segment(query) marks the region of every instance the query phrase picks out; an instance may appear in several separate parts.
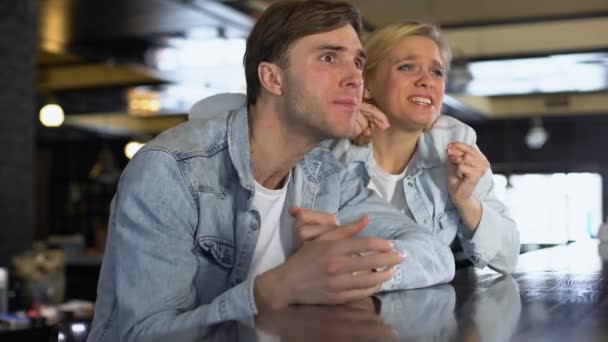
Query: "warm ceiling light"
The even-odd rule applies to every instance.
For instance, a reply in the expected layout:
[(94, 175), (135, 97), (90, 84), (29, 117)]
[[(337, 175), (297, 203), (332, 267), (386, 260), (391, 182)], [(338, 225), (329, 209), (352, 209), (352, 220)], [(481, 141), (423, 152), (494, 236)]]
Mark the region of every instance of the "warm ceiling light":
[(58, 127), (62, 125), (65, 119), (64, 112), (61, 106), (54, 104), (47, 104), (40, 109), (39, 115), (39, 119), (42, 124), (47, 127)]
[(131, 141), (125, 145), (124, 150), (125, 156), (129, 159), (130, 159), (134, 156), (136, 152), (144, 146), (144, 143), (137, 142), (135, 141)]

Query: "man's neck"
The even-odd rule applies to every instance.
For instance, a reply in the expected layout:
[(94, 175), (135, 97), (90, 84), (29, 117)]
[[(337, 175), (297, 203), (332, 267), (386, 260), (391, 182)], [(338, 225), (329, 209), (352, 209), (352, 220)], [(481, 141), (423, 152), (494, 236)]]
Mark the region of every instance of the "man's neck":
[(304, 136), (283, 119), (280, 106), (276, 103), (259, 98), (256, 104), (249, 107), (250, 148), (254, 168), (253, 172), (255, 180), (260, 184), (269, 189), (279, 189), (292, 168), (313, 148), (320, 142), (315, 139)]
[(391, 128), (384, 131), (378, 130), (374, 130), (373, 135), (373, 152), (376, 163), (386, 172), (392, 174), (400, 174), (405, 169), (412, 158), (416, 148), (418, 140), (423, 131), (405, 131)]

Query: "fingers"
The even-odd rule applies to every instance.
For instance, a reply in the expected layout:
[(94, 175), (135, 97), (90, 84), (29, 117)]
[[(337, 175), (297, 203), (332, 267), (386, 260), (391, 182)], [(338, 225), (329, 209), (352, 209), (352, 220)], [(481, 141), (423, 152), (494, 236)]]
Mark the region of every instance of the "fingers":
[(447, 151), (447, 155), (450, 162), (457, 164), (465, 164), (470, 166), (479, 168), (488, 169), (490, 165), (489, 162), (483, 153), (477, 149), (469, 145), (462, 143), (457, 142), (453, 142), (448, 145)]
[[(332, 241), (323, 241), (319, 238), (304, 244), (280, 266), (257, 277), (262, 279), (267, 274), (277, 274), (285, 280), (283, 298), (285, 303), (322, 304), (342, 303), (366, 297), (376, 292), (383, 282), (391, 278), (395, 266), (403, 262), (403, 258), (400, 254), (393, 251), (391, 241), (375, 237), (359, 237)], [(359, 220), (347, 225), (340, 226), (328, 234), (323, 234), (324, 238), (334, 236), (338, 232), (348, 232), (354, 235), (368, 224), (369, 218), (365, 216)]]
[(452, 142), (448, 144), (447, 151), (447, 155), (461, 156), (465, 154), (468, 154), (472, 156), (476, 159), (483, 159), (488, 160), (485, 156), (480, 150), (473, 146), (460, 142)]
[[(343, 255), (362, 254), (370, 252), (382, 253), (391, 252), (392, 250), (392, 242), (388, 240), (376, 237), (364, 237), (358, 238), (345, 240), (341, 242), (335, 246), (335, 253), (338, 255)], [(356, 222), (350, 225), (354, 225), (358, 222)]]
[(358, 220), (352, 223), (344, 225), (338, 226), (337, 228), (327, 232), (318, 237), (321, 240), (340, 240), (352, 237), (360, 232), (368, 225), (369, 221), (368, 215), (365, 215)]
[(448, 153), (451, 151), (455, 153), (459, 152), (462, 153), (474, 153), (479, 151), (474, 147), (468, 144), (460, 142), (452, 142), (448, 144)]
[(299, 242), (317, 239), (322, 240), (339, 240), (349, 238), (354, 236), (363, 230), (369, 222), (369, 218), (366, 214), (358, 220), (352, 223), (344, 225), (339, 225), (336, 215), (318, 211), (296, 207), (292, 207), (288, 209), (289, 214), (296, 219), (295, 228), (295, 232)]
[(385, 253), (378, 253), (368, 254), (349, 260), (344, 260), (343, 264), (340, 268), (340, 272), (344, 272), (352, 274), (358, 274), (362, 271), (375, 270), (382, 270), (398, 265), (403, 262), (404, 258), (405, 257), (395, 252), (387, 252)]
[(386, 115), (376, 107), (374, 105), (367, 103), (361, 103), (360, 108), (360, 112), (365, 118), (369, 122), (370, 122), (380, 129), (386, 129), (390, 127), (388, 119)]
[(318, 211), (297, 207), (289, 207), (288, 212), (295, 220), (294, 228), (297, 239), (297, 245), (299, 246), (302, 242), (316, 239), (317, 237), (330, 230), (336, 229), (337, 225), (337, 219), (336, 215)]
[(364, 115), (360, 112), (359, 112), (356, 118), (356, 125), (357, 125), (356, 129), (355, 136), (362, 134), (367, 136), (368, 134), (367, 133), (372, 131), (369, 129), (370, 123)]
[(289, 214), (296, 219), (296, 224), (305, 225), (319, 225), (323, 224), (330, 225), (337, 225), (338, 223), (337, 216), (334, 214), (298, 207), (290, 207), (288, 210)]
[(322, 238), (323, 235), (333, 231), (334, 230), (339, 230), (336, 226), (318, 225), (307, 225), (305, 226), (300, 226), (296, 227), (296, 233), (298, 241), (302, 242), (309, 241), (317, 239), (326, 240), (335, 240), (337, 239), (326, 238)]
[(472, 179), (479, 178), (480, 174), (478, 170), (474, 167), (464, 164), (462, 164), (457, 167), (457, 171), (461, 176), (459, 177), (466, 179)]
[(455, 173), (458, 178), (475, 183), (482, 177), (486, 170), (481, 168), (471, 166), (464, 164), (460, 164), (455, 166)]
[(393, 267), (380, 272), (372, 272), (356, 275), (346, 274), (333, 278), (330, 283), (329, 286), (330, 291), (340, 292), (364, 289), (374, 289), (374, 292), (377, 291), (381, 284), (390, 279), (394, 271)]
[(368, 128), (365, 128), (361, 134), (364, 136), (369, 137), (371, 137), (372, 131), (370, 127), (366, 127)]

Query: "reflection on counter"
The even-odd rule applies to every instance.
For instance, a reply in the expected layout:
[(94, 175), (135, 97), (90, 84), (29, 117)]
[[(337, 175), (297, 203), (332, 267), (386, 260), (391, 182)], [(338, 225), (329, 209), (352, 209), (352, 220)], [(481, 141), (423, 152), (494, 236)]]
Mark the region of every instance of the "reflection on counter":
[(445, 284), (428, 288), (403, 291), (395, 291), (379, 295), (382, 304), (380, 314), (383, 320), (394, 328), (400, 340), (411, 341), (447, 341), (458, 332), (454, 313), (456, 298), (454, 289), (451, 285)]
[(160, 336), (152, 341), (176, 340), (183, 341), (311, 341), (319, 342), (328, 341), (498, 341), (510, 341), (517, 328), (521, 312), (521, 304), (517, 282), (510, 276), (500, 276), (486, 286), (480, 287), (457, 308), (457, 298), (455, 288), (451, 285), (447, 284), (421, 289), (391, 292), (378, 295), (374, 301), (370, 298), (345, 305), (331, 306), (320, 306), (314, 305), (292, 306), (279, 311), (205, 328), (195, 331), (187, 331), (177, 335)]
[(458, 340), (474, 342), (475, 341), (490, 341), (497, 342), (510, 341), (514, 333), (517, 329), (521, 313), (521, 302), (518, 284), (513, 277), (509, 275), (505, 275), (500, 277), (488, 288), (474, 294), (463, 306), (459, 315), (459, 319), (460, 335)]

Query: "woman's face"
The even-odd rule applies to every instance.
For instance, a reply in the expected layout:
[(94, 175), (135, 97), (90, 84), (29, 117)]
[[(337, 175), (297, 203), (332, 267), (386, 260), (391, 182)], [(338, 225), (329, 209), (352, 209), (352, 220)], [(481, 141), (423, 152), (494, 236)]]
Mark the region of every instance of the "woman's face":
[(429, 38), (421, 36), (407, 36), (402, 38), (385, 59), (381, 62), (373, 73), (365, 82), (365, 98), (373, 101), (388, 117), (391, 127), (409, 130), (418, 130), (430, 128), (439, 115), (445, 88), (445, 68), (443, 64), (439, 49), (435, 42)]

